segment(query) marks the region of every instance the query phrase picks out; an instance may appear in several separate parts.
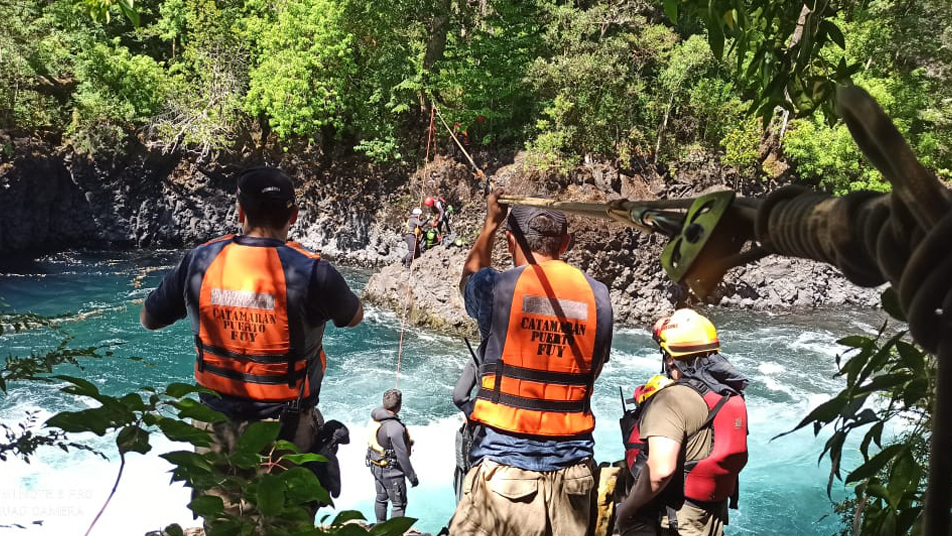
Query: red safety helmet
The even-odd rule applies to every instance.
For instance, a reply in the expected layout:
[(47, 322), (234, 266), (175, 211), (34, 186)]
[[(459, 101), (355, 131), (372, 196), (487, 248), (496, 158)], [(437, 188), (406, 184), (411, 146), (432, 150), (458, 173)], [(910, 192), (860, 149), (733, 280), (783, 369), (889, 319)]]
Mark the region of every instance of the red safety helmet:
[(432, 207), (434, 205), (434, 201), (433, 197), (429, 196), (427, 196), (424, 201), (424, 205), (428, 207)]

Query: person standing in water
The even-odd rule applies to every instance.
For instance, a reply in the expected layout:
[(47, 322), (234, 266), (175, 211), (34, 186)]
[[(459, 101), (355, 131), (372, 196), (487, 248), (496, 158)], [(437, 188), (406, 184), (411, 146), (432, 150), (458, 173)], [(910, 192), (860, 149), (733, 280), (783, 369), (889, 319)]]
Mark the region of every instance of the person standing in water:
[(372, 411), (366, 461), (374, 478), (376, 490), (375, 509), (376, 522), (380, 523), (387, 520), (388, 501), (392, 506), (391, 517), (403, 517), (408, 502), (406, 480), (415, 488), (419, 482), (410, 460), (412, 442), (405, 426), (399, 419), (398, 414), (402, 406), (402, 393), (397, 389), (390, 389), (383, 394), (382, 405)]

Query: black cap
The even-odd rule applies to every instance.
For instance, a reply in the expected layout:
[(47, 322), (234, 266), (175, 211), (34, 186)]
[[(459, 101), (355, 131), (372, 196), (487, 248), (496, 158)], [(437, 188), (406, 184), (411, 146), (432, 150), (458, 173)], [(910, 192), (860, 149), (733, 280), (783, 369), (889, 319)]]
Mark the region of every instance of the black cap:
[[(506, 230), (515, 233), (521, 232), (525, 237), (559, 237), (564, 236), (567, 232), (567, 220), (564, 214), (560, 212), (536, 207), (517, 205), (510, 209), (507, 221)], [(548, 229), (540, 229), (538, 225), (533, 225), (535, 221), (540, 216), (546, 216), (556, 223), (556, 230)]]
[(238, 200), (246, 210), (289, 209), (295, 206), (295, 194), (291, 179), (279, 169), (272, 167), (263, 166), (245, 169), (238, 177)]

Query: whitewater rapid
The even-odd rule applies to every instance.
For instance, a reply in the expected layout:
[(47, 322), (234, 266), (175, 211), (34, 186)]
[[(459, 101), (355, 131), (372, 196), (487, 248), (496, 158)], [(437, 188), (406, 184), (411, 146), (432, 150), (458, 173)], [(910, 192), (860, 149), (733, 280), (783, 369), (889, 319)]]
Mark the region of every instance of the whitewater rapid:
[[(838, 337), (876, 329), (880, 317), (868, 312), (819, 312), (803, 315), (773, 314), (715, 309), (708, 312), (719, 329), (724, 353), (753, 380), (747, 394), (750, 417), (750, 462), (741, 477), (740, 511), (732, 511), (728, 534), (831, 534), (838, 529), (826, 491), (829, 464), (816, 462), (826, 436), (814, 438), (811, 430), (803, 430), (771, 441), (773, 437), (792, 428), (806, 413), (841, 388), (843, 382), (834, 376)], [(412, 457), (421, 485), (410, 490), (407, 515), (418, 518), (417, 529), (434, 533), (446, 524), (455, 506), (452, 485), (455, 431), (462, 419), (451, 400), (451, 391), (468, 353), (462, 340), (411, 328), (406, 331), (399, 380), (395, 374), (400, 321), (393, 313), (368, 308), (363, 324), (352, 330), (328, 328), (325, 346), (329, 362), (319, 406), (327, 419), (339, 419), (350, 428), (351, 443), (340, 448), (339, 456), (344, 476), (343, 494), (336, 500), (336, 510), (356, 509), (373, 518), (373, 481), (364, 463), (368, 420), (383, 391), (396, 385), (405, 393), (403, 417), (415, 442)], [(193, 358), (188, 330), (184, 322), (158, 332), (147, 332), (138, 325), (139, 302), (158, 281), (163, 270), (143, 274), (142, 267), (171, 267), (178, 252), (70, 253), (0, 265), (0, 299), (8, 310), (30, 310), (44, 314), (103, 311), (60, 326), (76, 346), (107, 342), (117, 356), (88, 362), (82, 372), (66, 366), (59, 373), (84, 375), (109, 394), (191, 380)], [(22, 524), (15, 534), (83, 534), (112, 489), (119, 461), (111, 438), (83, 438), (109, 455), (108, 461), (82, 451), (41, 450), (29, 464), (15, 459), (0, 463), (4, 477), (0, 482), (0, 525)], [(175, 522), (185, 527), (200, 525), (186, 508), (190, 492), (170, 481), (169, 466), (157, 454), (184, 448), (155, 435), (148, 455), (131, 454), (115, 497), (97, 524), (93, 535), (140, 535)], [(616, 328), (611, 359), (596, 384), (593, 407), (596, 417), (596, 455), (598, 462), (611, 462), (623, 456), (618, 423), (620, 415), (619, 387), (626, 393), (661, 367), (658, 353), (644, 328)], [(0, 399), (0, 421), (13, 427), (32, 411), (40, 422), (57, 411), (80, 409), (89, 403), (59, 392), (60, 384), (15, 384)], [(23, 355), (55, 345), (62, 335), (42, 329), (0, 336), (0, 355)], [(352, 287), (361, 288), (368, 277), (364, 271), (343, 270)], [(834, 499), (842, 498), (850, 491), (834, 483)], [(143, 362), (127, 360), (129, 356), (143, 356)], [(317, 519), (335, 511), (324, 508)]]

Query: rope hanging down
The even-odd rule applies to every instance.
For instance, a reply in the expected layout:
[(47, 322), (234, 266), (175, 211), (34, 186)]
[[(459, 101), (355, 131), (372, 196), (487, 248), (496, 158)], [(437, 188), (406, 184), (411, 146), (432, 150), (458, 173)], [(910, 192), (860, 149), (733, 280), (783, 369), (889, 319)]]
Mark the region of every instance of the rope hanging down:
[[(412, 297), (411, 286), (413, 267), (413, 261), (416, 257), (418, 245), (418, 240), (414, 240), (413, 250), (409, 252), (410, 256), (410, 262), (407, 268), (407, 278), (406, 282), (407, 292), (405, 297), (403, 313), (401, 319), (401, 325), (395, 371), (395, 388), (399, 388), (399, 378), (403, 344), (407, 319), (409, 314), (412, 309)], [(428, 177), (429, 156), (434, 134), (434, 115), (435, 107), (431, 107), (431, 111), (429, 123), (427, 131), (427, 140), (424, 163), (423, 176), (421, 183), (420, 208), (422, 209), (423, 201), (425, 194), (426, 181)]]

